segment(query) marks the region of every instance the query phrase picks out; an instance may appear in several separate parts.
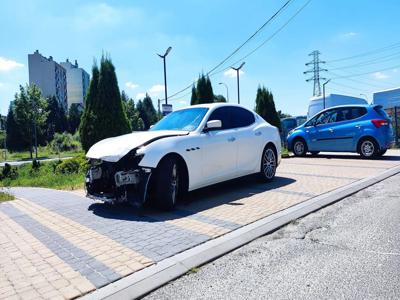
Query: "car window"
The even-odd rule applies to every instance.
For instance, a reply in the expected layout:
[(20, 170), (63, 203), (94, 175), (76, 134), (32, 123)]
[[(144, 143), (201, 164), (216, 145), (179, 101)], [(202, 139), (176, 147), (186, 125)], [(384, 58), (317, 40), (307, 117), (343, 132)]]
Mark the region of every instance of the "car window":
[(172, 130), (193, 131), (198, 127), (209, 108), (200, 108), (196, 107), (194, 108), (190, 108), (176, 111), (169, 114), (162, 119), (153, 126), (149, 131), (164, 130)]
[(336, 122), (337, 116), (337, 111), (335, 108), (334, 110), (330, 110), (320, 114), (316, 119), (315, 122), (316, 125), (320, 125)]
[(211, 113), (211, 114), (208, 120), (209, 121), (216, 120), (220, 120), (222, 124), (221, 130), (232, 128), (231, 120), (230, 116), (230, 112), (229, 107), (221, 107), (216, 109)]
[(230, 112), (231, 124), (232, 128), (236, 128), (249, 126), (255, 122), (255, 119), (254, 114), (247, 110), (240, 107), (230, 107)]
[(366, 114), (367, 111), (366, 108), (360, 107), (345, 107), (347, 108), (343, 108), (339, 109), (339, 111), (337, 121), (347, 121), (355, 119), (360, 117), (365, 114)]

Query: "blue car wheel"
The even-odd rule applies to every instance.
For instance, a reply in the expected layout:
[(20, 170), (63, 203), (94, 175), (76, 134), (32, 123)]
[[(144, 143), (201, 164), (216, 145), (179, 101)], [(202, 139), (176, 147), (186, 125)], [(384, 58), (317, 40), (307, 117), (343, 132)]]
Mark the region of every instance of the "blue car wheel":
[(294, 141), (293, 148), (293, 152), (295, 156), (305, 156), (308, 150), (307, 145), (305, 141), (301, 139), (297, 139)]

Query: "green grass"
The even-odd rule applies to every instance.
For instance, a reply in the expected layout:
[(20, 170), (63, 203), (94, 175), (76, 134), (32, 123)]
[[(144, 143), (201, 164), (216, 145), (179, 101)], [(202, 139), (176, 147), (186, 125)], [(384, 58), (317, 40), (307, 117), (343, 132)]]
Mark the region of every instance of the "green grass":
[[(61, 152), (63, 153), (58, 154), (50, 150), (49, 147), (38, 147), (38, 157), (39, 159), (50, 158), (56, 158), (61, 157), (59, 158), (68, 157), (75, 157), (85, 153), (81, 150), (67, 151)], [(28, 151), (16, 152), (8, 152), (7, 150), (7, 161), (13, 161), (30, 160), (30, 152)], [(1, 161), (4, 161), (4, 149), (0, 149), (1, 155)], [(33, 157), (35, 157), (35, 153), (33, 153)]]
[(54, 172), (53, 167), (53, 162), (42, 162), (40, 167), (37, 171), (32, 170), (32, 165), (33, 164), (29, 163), (13, 168), (17, 168), (18, 172), (18, 176), (14, 179), (6, 178), (0, 181), (0, 186), (5, 187), (25, 186), (34, 187), (42, 187), (58, 189), (74, 190), (83, 188), (85, 176), (83, 172), (78, 173), (66, 174), (59, 174)]
[(283, 158), (287, 158), (289, 157), (289, 153), (288, 149), (284, 148), (282, 148), (281, 153), (281, 157)]
[(3, 202), (14, 200), (15, 198), (14, 196), (6, 192), (0, 192), (0, 203)]

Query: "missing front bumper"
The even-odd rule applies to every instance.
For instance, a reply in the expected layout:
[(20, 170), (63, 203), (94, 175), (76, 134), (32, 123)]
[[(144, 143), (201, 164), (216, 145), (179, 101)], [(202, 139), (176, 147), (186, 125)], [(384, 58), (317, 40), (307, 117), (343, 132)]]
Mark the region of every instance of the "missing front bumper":
[(110, 204), (124, 203), (128, 203), (136, 207), (141, 207), (146, 202), (148, 195), (149, 182), (152, 174), (151, 169), (140, 169), (124, 171), (115, 171), (112, 169), (104, 169), (100, 166), (91, 167), (86, 176), (86, 190), (88, 198)]

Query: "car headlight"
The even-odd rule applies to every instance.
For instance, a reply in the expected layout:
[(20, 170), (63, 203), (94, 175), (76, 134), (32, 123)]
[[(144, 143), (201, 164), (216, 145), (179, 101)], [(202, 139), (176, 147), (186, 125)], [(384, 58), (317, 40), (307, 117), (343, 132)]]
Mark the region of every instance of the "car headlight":
[(293, 129), (289, 131), (287, 135), (288, 137), (293, 134), (294, 130), (295, 129)]

